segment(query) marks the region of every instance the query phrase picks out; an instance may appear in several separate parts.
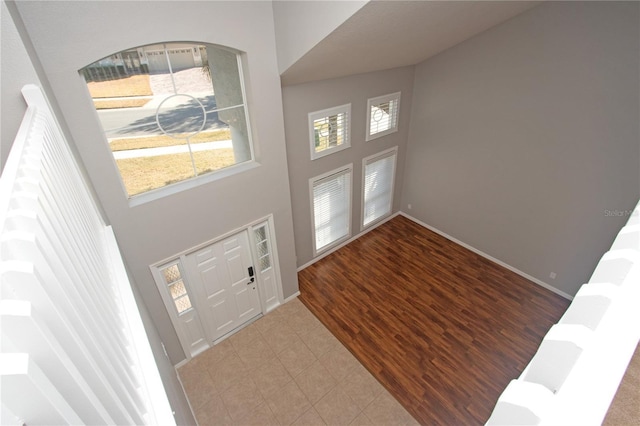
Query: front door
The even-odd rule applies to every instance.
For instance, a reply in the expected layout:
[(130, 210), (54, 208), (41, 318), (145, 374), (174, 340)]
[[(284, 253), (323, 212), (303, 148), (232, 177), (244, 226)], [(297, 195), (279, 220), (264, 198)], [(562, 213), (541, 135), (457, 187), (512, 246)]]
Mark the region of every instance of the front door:
[(260, 300), (255, 281), (247, 231), (242, 232), (187, 255), (185, 259), (186, 267), (195, 291), (198, 295), (200, 309), (205, 308), (201, 315), (201, 319), (210, 336), (210, 341), (214, 341), (254, 318), (261, 313)]

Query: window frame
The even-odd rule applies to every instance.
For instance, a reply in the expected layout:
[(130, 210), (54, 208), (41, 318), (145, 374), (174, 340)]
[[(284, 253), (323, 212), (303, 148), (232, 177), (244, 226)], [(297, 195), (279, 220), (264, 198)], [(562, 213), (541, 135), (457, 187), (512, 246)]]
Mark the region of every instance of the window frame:
[[(119, 51), (79, 69), (79, 75), (85, 86), (90, 82), (82, 75), (85, 69), (108, 58), (121, 56), (123, 52), (142, 49), (153, 46), (162, 46), (162, 50), (150, 50), (144, 54), (158, 51), (167, 56), (167, 52), (178, 48), (171, 45), (192, 45), (189, 50), (198, 46), (211, 46), (221, 50), (225, 50), (235, 55), (238, 72), (239, 89), (242, 95), (242, 104), (235, 107), (242, 107), (246, 128), (249, 159), (244, 161), (233, 164), (217, 170), (196, 174), (188, 178), (132, 195), (130, 195), (119, 166), (112, 150), (102, 123), (99, 125), (103, 139), (111, 155), (111, 160), (117, 175), (121, 187), (130, 207), (134, 207), (169, 196), (243, 172), (259, 167), (256, 156), (255, 137), (251, 118), (249, 96), (247, 92), (246, 52), (231, 47), (208, 42), (175, 40), (144, 44)], [(87, 88), (88, 99), (94, 110), (97, 115), (98, 111), (93, 104), (93, 100)], [(188, 152), (193, 152), (191, 147), (195, 143), (187, 141), (184, 145), (190, 145)], [(223, 108), (212, 111), (216, 113)], [(194, 96), (190, 93), (184, 93), (189, 96)], [(213, 112), (207, 110), (207, 114)]]
[[(351, 147), (351, 103), (346, 104), (321, 110), (308, 113), (309, 143), (310, 141), (311, 160), (315, 160)], [(315, 133), (314, 122), (319, 119), (326, 118), (337, 114), (345, 113), (345, 123), (344, 142), (340, 145), (317, 152), (315, 148)]]
[[(401, 96), (401, 91), (389, 94), (367, 99), (367, 108), (366, 131), (365, 141), (370, 141), (398, 131)], [(390, 102), (395, 100), (397, 103), (394, 114), (395, 114), (395, 118), (392, 123), (393, 125), (388, 129), (371, 134), (371, 113), (372, 107), (379, 105), (386, 102)]]
[[(335, 247), (350, 238), (352, 234), (352, 225), (351, 227), (352, 217), (353, 175), (353, 163), (351, 163), (309, 179), (309, 187), (311, 222), (311, 227), (313, 250), (314, 257)], [(346, 216), (347, 230), (346, 234), (330, 242), (319, 248), (317, 246), (317, 227), (315, 221), (315, 207), (314, 185), (323, 181), (327, 181), (332, 176), (338, 175), (347, 175), (348, 183), (349, 187), (346, 196), (347, 201), (346, 212)]]
[[(397, 167), (398, 145), (367, 157), (363, 158), (362, 163), (362, 176), (361, 207), (361, 219), (360, 223), (362, 231), (369, 228), (382, 221), (393, 213), (393, 202)], [(365, 224), (366, 198), (365, 189), (366, 191), (366, 169), (368, 165), (384, 159), (392, 156), (391, 184), (389, 194), (389, 209), (388, 211)]]
[[(256, 272), (261, 273), (267, 272), (268, 270), (273, 268), (273, 262), (271, 250), (271, 246), (269, 237), (269, 233), (268, 224), (265, 222), (252, 228), (253, 238), (253, 242), (255, 247), (256, 253), (255, 259), (256, 259), (255, 266)], [(259, 229), (264, 229), (264, 239), (258, 241), (258, 236), (257, 234)], [(260, 251), (259, 246), (264, 243), (265, 249), (264, 255), (260, 255)], [(269, 266), (263, 267), (263, 259), (267, 259)]]

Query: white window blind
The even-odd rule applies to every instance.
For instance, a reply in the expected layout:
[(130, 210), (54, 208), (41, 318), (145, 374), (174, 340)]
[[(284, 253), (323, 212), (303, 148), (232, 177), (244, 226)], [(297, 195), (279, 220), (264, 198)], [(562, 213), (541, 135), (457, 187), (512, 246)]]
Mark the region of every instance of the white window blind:
[(390, 214), (392, 209), (393, 191), (397, 151), (397, 147), (364, 159), (363, 164), (363, 228)]
[(309, 131), (311, 151), (311, 159), (313, 160), (321, 157), (350, 147), (350, 124), (351, 104), (344, 105), (315, 112), (309, 113)]
[(395, 93), (374, 98), (368, 99), (367, 114), (367, 132), (366, 139), (367, 141), (398, 131), (398, 124), (400, 97), (400, 92)]
[(352, 164), (344, 168), (310, 180), (312, 199), (314, 242), (314, 248), (317, 253), (350, 236), (351, 198), (351, 186)]

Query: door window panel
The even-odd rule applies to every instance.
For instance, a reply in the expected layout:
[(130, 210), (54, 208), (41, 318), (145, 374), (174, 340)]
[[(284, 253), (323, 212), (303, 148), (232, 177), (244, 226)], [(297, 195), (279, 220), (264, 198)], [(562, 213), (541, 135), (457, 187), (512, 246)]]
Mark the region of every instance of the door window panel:
[(178, 263), (176, 263), (161, 270), (162, 276), (169, 289), (169, 292), (176, 308), (178, 315), (180, 315), (191, 309), (192, 307), (182, 276)]
[(400, 99), (400, 92), (374, 98), (368, 99), (367, 116), (366, 141), (381, 137), (394, 132), (398, 130), (399, 109)]

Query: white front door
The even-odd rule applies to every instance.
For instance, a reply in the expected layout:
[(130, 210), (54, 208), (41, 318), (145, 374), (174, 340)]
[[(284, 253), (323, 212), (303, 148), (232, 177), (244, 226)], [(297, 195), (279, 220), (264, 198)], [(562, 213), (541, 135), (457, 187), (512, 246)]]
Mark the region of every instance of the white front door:
[(192, 283), (193, 289), (198, 295), (200, 310), (205, 309), (199, 314), (209, 334), (210, 342), (219, 338), (237, 328), (261, 313), (260, 299), (256, 285), (247, 231), (244, 231), (185, 256), (185, 265)]
[(242, 231), (238, 230), (230, 236), (215, 240), (177, 254), (170, 260), (166, 260), (150, 267), (155, 280), (185, 354), (190, 358), (207, 349), (217, 340), (239, 328), (256, 317), (277, 307), (283, 299), (272, 218), (268, 217), (247, 225)]

